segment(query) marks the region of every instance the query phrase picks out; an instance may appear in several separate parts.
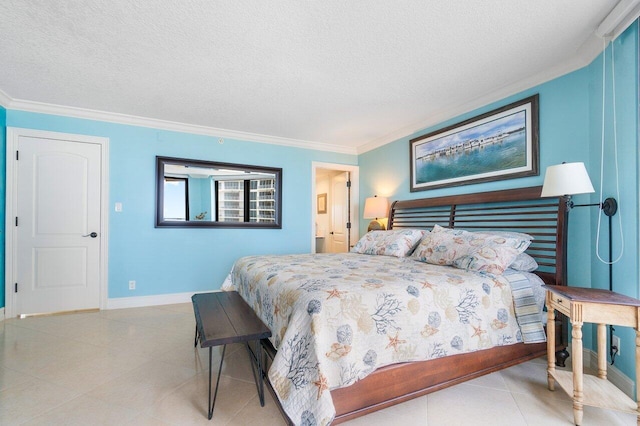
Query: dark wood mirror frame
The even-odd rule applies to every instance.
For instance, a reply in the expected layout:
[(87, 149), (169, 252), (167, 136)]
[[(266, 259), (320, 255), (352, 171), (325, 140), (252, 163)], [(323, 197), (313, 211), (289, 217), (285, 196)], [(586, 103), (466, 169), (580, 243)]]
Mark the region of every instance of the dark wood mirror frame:
[[(155, 227), (163, 227), (208, 228), (212, 227), (219, 228), (252, 228), (261, 229), (265, 228), (276, 229), (282, 229), (282, 169), (258, 166), (179, 158), (156, 156), (156, 204)], [(165, 195), (165, 169), (167, 165), (212, 169), (223, 169), (227, 171), (237, 171), (243, 173), (270, 174), (275, 178), (274, 187), (275, 193), (273, 198), (275, 211), (273, 215), (273, 221), (265, 222), (210, 220), (189, 220), (188, 207), (188, 189), (186, 195), (187, 220), (168, 220), (164, 218)], [(244, 206), (250, 206), (249, 191), (245, 191), (244, 198)], [(250, 212), (245, 208), (245, 219)], [(212, 212), (216, 219), (219, 212)], [(216, 196), (218, 190), (216, 186)]]

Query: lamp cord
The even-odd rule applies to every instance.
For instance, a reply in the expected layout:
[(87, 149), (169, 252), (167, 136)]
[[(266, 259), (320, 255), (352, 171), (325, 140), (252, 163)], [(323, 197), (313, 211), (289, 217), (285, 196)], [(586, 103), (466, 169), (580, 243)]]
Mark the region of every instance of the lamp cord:
[[(606, 48), (607, 40), (603, 36), (603, 67), (602, 72), (603, 76), (602, 93), (602, 114), (601, 137), (601, 153), (600, 176), (600, 190), (599, 201), (601, 207), (603, 203), (604, 160), (605, 132), (605, 112), (606, 90)], [(616, 184), (616, 192), (618, 203), (620, 202), (619, 167), (618, 160), (616, 105), (615, 64), (615, 54), (614, 47), (615, 43), (611, 41), (612, 65), (612, 92), (613, 114), (613, 131), (614, 153)], [(621, 247), (619, 255), (614, 261), (610, 256), (607, 262), (600, 256), (600, 235), (602, 214), (598, 214), (598, 222), (596, 238), (596, 257), (603, 263), (611, 265), (620, 261), (624, 252), (624, 239), (622, 227), (622, 217), (621, 204), (618, 205), (618, 213)], [(611, 241), (612, 237), (610, 229), (609, 237)]]

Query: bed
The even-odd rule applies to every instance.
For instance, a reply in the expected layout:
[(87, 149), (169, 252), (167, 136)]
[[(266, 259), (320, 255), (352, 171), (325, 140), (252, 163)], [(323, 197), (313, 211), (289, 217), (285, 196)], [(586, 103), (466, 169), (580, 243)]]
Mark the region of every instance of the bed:
[[(389, 214), (389, 232), (377, 236), (402, 235), (402, 240), (391, 245), (391, 253), (371, 252), (364, 238), (353, 249), (359, 253), (327, 255), (255, 256), (239, 259), (223, 288), (236, 289), (272, 330), (274, 337), (265, 344), (270, 355), (269, 388), (279, 402), (285, 419), (291, 424), (336, 424), (545, 354), (544, 332), (539, 321), (522, 321), (535, 315), (517, 317), (519, 305), (511, 296), (516, 282), (528, 273), (504, 268), (515, 263), (514, 249), (529, 256), (537, 265), (534, 276), (526, 282), (565, 285), (566, 200), (562, 198), (540, 199), (541, 186), (511, 190), (393, 202)], [(491, 261), (485, 262), (483, 249), (471, 247), (478, 242), (491, 245)], [(566, 339), (561, 325), (557, 331), (557, 348), (561, 349)], [(523, 288), (530, 302), (533, 291), (527, 283)], [(520, 312), (531, 312), (531, 307), (520, 307)], [(456, 254), (446, 246), (455, 243)]]

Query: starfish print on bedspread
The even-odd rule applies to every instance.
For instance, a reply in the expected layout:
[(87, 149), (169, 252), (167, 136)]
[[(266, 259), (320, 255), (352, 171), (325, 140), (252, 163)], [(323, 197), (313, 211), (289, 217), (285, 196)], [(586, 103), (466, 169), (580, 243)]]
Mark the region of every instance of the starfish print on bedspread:
[(474, 332), (471, 337), (477, 337), (475, 336), (482, 337), (482, 333), (483, 334), (487, 333), (487, 331), (482, 329), (481, 326), (481, 324), (479, 324), (478, 327), (472, 325)]
[(395, 337), (387, 336), (389, 338), (389, 342), (385, 349), (387, 349), (391, 347), (393, 347), (396, 352), (398, 351), (398, 345), (403, 344), (401, 343), (406, 343), (406, 340), (399, 339), (398, 332), (397, 330), (396, 333)]
[(345, 294), (348, 292), (346, 291), (341, 291), (336, 288), (335, 288), (331, 290), (324, 290), (328, 295), (327, 300), (333, 298), (337, 298), (341, 299), (343, 294)]
[(493, 279), (494, 287), (500, 288), (501, 289), (505, 287), (505, 283), (504, 283), (498, 279)]
[(319, 377), (318, 380), (314, 381), (313, 384), (318, 387), (318, 390), (317, 399), (321, 399), (320, 398), (322, 394), (325, 390), (329, 389), (328, 381), (326, 377), (321, 373), (319, 373)]
[(427, 288), (432, 289), (434, 288), (434, 285), (428, 281), (424, 281), (422, 284), (422, 288), (425, 289)]

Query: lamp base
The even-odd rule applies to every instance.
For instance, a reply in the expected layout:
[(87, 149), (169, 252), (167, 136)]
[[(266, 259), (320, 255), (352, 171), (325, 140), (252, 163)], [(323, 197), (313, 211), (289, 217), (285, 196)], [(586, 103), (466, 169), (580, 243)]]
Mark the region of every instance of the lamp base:
[(614, 198), (610, 197), (606, 199), (605, 199), (601, 207), (602, 210), (605, 215), (610, 217), (616, 214), (618, 208), (617, 206), (617, 202)]
[(368, 232), (374, 230), (386, 230), (384, 224), (377, 220), (372, 220), (369, 224), (367, 230)]

